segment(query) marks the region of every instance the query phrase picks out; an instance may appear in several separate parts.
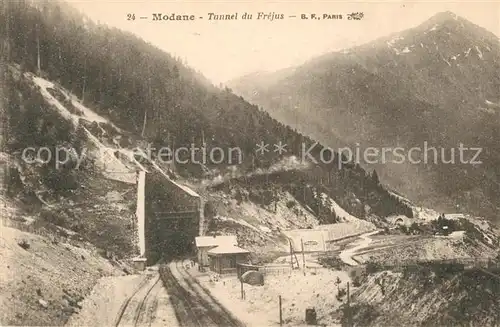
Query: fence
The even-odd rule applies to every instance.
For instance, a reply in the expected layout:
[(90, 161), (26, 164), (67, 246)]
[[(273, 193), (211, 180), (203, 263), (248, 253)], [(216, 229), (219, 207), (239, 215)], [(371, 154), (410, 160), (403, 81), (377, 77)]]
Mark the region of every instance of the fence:
[(237, 270), (238, 268), (238, 277), (241, 277), (241, 275), (248, 271), (258, 271), (265, 275), (286, 275), (291, 273), (293, 268), (289, 265), (267, 265), (261, 266), (245, 264), (239, 264)]
[(259, 270), (265, 275), (286, 275), (291, 274), (292, 270), (292, 267), (289, 265), (285, 265), (287, 266), (264, 266), (262, 270)]
[(224, 275), (235, 274), (237, 273), (237, 268), (222, 268), (220, 274), (220, 275)]

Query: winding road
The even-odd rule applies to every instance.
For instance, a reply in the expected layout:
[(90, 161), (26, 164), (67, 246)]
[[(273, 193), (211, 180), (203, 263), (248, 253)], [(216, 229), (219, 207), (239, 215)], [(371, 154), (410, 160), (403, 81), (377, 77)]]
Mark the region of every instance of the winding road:
[(345, 263), (351, 266), (355, 266), (359, 264), (356, 260), (353, 259), (353, 256), (357, 254), (357, 252), (369, 246), (372, 241), (373, 240), (369, 237), (376, 234), (380, 232), (377, 230), (360, 235), (360, 240), (359, 240), (357, 245), (351, 248), (348, 248), (342, 251), (339, 255), (340, 259)]

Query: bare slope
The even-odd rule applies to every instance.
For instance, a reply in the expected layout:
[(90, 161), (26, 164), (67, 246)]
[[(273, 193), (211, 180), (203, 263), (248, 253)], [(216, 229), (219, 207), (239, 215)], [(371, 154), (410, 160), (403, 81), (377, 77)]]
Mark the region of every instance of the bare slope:
[(0, 231), (0, 260), (2, 264), (0, 268), (0, 321), (2, 325), (63, 325), (70, 315), (79, 311), (80, 302), (90, 291), (99, 278), (103, 276), (124, 274), (119, 267), (112, 265), (98, 253), (97, 249), (89, 244), (80, 243), (79, 247), (64, 242), (61, 238), (47, 237), (21, 231), (17, 229), (1, 226)]
[(428, 267), (424, 266), (411, 266), (404, 268), (402, 272), (383, 271), (371, 275), (353, 295), (353, 319), (358, 325), (367, 326), (454, 326), (460, 325), (475, 326), (496, 326), (500, 320), (497, 309), (499, 304), (498, 296), (500, 281), (497, 269), (484, 270), (480, 269), (460, 270), (446, 270), (443, 266), (436, 264)]

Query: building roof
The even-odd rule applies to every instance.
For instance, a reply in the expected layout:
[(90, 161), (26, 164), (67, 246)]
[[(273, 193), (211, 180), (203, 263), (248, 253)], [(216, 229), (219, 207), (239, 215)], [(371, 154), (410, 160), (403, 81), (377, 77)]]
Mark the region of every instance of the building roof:
[(195, 238), (196, 247), (208, 247), (212, 246), (231, 245), (237, 245), (237, 237), (233, 235), (230, 235), (226, 236), (199, 236)]
[(222, 245), (214, 248), (208, 251), (208, 254), (215, 254), (213, 255), (220, 254), (235, 254), (246, 253), (250, 253), (250, 251), (241, 248), (235, 245)]

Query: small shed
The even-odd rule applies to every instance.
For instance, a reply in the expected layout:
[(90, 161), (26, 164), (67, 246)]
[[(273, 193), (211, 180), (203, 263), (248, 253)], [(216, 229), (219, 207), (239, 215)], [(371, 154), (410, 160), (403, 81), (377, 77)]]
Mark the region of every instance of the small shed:
[(132, 259), (133, 265), (135, 270), (139, 272), (142, 271), (144, 271), (146, 267), (146, 263), (147, 259), (143, 257), (136, 257)]
[(207, 253), (209, 257), (210, 266), (210, 270), (211, 270), (220, 274), (229, 274), (237, 272), (237, 265), (241, 263), (248, 263), (250, 251), (241, 248), (235, 245), (221, 245), (223, 246), (218, 246), (209, 250)]
[(209, 267), (209, 262), (208, 251), (218, 246), (237, 245), (237, 237), (233, 235), (229, 235), (225, 236), (220, 235), (218, 236), (199, 236), (195, 238), (195, 242), (197, 250), (197, 258), (199, 267)]

